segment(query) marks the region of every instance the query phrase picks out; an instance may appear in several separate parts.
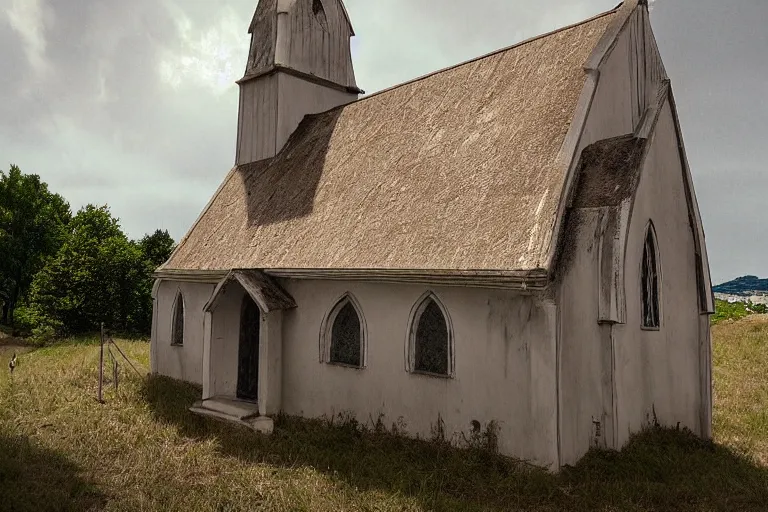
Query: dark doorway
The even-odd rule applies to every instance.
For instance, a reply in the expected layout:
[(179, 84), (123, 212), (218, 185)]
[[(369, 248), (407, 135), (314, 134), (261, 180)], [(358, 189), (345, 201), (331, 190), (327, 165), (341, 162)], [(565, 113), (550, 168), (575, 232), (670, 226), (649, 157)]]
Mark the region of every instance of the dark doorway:
[(241, 308), (239, 346), (238, 365), (237, 398), (252, 401), (258, 401), (258, 371), (259, 357), (260, 309), (247, 293), (243, 299)]

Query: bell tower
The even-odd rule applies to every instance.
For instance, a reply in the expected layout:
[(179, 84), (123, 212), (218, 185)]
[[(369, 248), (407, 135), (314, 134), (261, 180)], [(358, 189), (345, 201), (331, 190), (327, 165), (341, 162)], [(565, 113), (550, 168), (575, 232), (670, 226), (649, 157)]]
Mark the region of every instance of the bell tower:
[(240, 165), (272, 157), (280, 151), (305, 115), (319, 113), (355, 100), (364, 92), (357, 87), (352, 63), (350, 40), (354, 32), (342, 0), (260, 0), (249, 29), (251, 44), (244, 77), (237, 82), (240, 88), (236, 164)]

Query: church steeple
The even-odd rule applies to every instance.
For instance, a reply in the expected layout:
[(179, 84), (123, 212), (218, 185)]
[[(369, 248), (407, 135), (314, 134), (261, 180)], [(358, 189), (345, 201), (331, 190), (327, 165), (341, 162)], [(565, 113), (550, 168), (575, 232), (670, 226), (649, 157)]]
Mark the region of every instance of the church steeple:
[(356, 99), (363, 92), (357, 87), (352, 63), (350, 40), (354, 32), (342, 0), (260, 0), (250, 26), (251, 44), (244, 76), (239, 82), (241, 92), (236, 163), (242, 164), (274, 156), (282, 147), (305, 115), (321, 112)]

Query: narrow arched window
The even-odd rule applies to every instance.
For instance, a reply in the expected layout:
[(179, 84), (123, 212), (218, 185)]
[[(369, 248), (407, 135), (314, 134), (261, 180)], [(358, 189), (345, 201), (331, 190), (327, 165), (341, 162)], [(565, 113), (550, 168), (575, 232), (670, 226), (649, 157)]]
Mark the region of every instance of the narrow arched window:
[(428, 294), (419, 304), (412, 317), (410, 332), (410, 348), (409, 352), (410, 368), (413, 372), (445, 376), (450, 376), (452, 372), (452, 336), (450, 322), (445, 310), (434, 295)]
[(330, 363), (351, 366), (361, 368), (365, 366), (365, 327), (360, 308), (350, 294), (346, 295), (336, 304), (327, 318), (324, 336), (327, 349), (326, 360)]
[(321, 0), (313, 0), (313, 4), (312, 9), (313, 9), (313, 13), (323, 29), (327, 31), (328, 29), (328, 25), (327, 16)]
[(181, 292), (178, 292), (175, 301), (173, 311), (172, 336), (172, 344), (175, 345), (182, 346), (184, 341), (184, 301)]
[(656, 238), (653, 224), (650, 222), (647, 228), (645, 237), (641, 273), (642, 297), (642, 327), (649, 329), (658, 329), (660, 326), (660, 296), (658, 257)]

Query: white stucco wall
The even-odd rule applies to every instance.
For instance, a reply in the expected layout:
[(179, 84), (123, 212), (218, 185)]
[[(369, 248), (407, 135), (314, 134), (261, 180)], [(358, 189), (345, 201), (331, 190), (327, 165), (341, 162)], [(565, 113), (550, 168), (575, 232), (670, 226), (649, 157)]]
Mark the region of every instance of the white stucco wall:
[(560, 262), (566, 270), (560, 283), (558, 299), (560, 306), (560, 389), (559, 393), (561, 436), (561, 464), (574, 464), (589, 448), (593, 441), (593, 419), (603, 421), (603, 386), (604, 370), (601, 364), (604, 348), (601, 344), (601, 329), (610, 328), (598, 325), (598, 245), (597, 234), (599, 221), (597, 209), (574, 210), (568, 228), (576, 231), (568, 234), (570, 246)]
[[(492, 420), (498, 421), (500, 450), (504, 453), (546, 464), (556, 463), (555, 310), (554, 305), (539, 305), (535, 299), (507, 292), (460, 288), (441, 288), (433, 289), (452, 317), (455, 340), (455, 379), (445, 379), (406, 373), (405, 366), (408, 321), (411, 308), (428, 289), (422, 286), (330, 281), (285, 281), (283, 285), (296, 301), (298, 308), (285, 312), (283, 322), (283, 408), (288, 414), (313, 417), (350, 411), (361, 422), (375, 421), (381, 413), (386, 426), (390, 426), (402, 417), (409, 434), (428, 437), (440, 414), (445, 424), (446, 435), (469, 431), (470, 422), (477, 419), (484, 428)], [(345, 292), (353, 293), (362, 308), (368, 331), (367, 367), (361, 370), (320, 363), (320, 332), (323, 319)]]
[(237, 388), (238, 370), (238, 359), (240, 328), (240, 317), (242, 302), (245, 292), (241, 286), (236, 283), (231, 283), (220, 294), (216, 309), (211, 315), (212, 332), (211, 337), (211, 383), (210, 396), (235, 396)]
[(641, 8), (634, 12), (600, 67), (598, 84), (581, 137), (577, 155), (586, 147), (598, 141), (635, 132), (641, 120), (646, 108), (654, 104), (662, 81), (666, 76), (645, 9)]
[[(661, 113), (646, 163), (642, 173), (630, 222), (626, 256), (625, 284), (627, 312), (627, 324), (616, 327), (616, 382), (620, 445), (628, 439), (629, 432), (638, 430), (650, 416), (654, 407), (661, 424), (686, 426), (698, 434), (701, 429), (699, 418), (701, 403), (699, 311), (694, 241), (686, 202), (683, 173), (671, 109), (667, 102)], [(661, 327), (659, 331), (641, 331), (641, 291), (640, 272), (646, 226), (649, 220), (654, 221), (660, 258), (661, 288)]]
[[(709, 324), (699, 316), (694, 243), (685, 194), (682, 169), (670, 106), (666, 105), (656, 128), (654, 142), (647, 160), (630, 223), (624, 262), (624, 294), (626, 298), (626, 324), (598, 324), (599, 262), (599, 209), (583, 209), (576, 212), (578, 232), (558, 290), (560, 309), (560, 390), (561, 460), (563, 464), (575, 463), (595, 440), (592, 419), (600, 419), (604, 446), (619, 448), (652, 417), (653, 406), (661, 424), (676, 425), (678, 421), (700, 434), (701, 376), (700, 342), (707, 339), (698, 332)], [(601, 67), (599, 81), (579, 145), (579, 151), (596, 141), (633, 133), (639, 126), (645, 108), (653, 105), (665, 74), (645, 11), (639, 10), (634, 13)], [(649, 218), (654, 218), (661, 254), (662, 275), (662, 329), (658, 332), (640, 330), (640, 268), (646, 224)]]
[[(202, 283), (191, 283), (165, 280), (159, 283), (154, 307), (156, 308), (152, 338), (152, 372), (197, 384), (202, 384), (203, 334), (203, 308), (211, 296), (215, 285)], [(184, 334), (184, 346), (171, 346), (172, 319), (174, 302), (180, 290), (184, 298), (185, 313)]]

